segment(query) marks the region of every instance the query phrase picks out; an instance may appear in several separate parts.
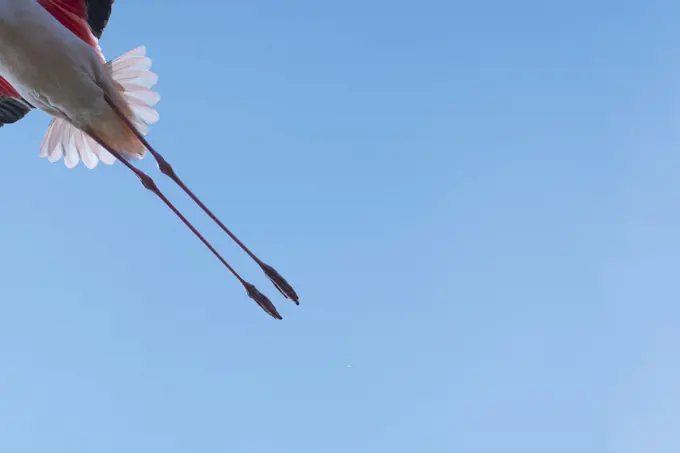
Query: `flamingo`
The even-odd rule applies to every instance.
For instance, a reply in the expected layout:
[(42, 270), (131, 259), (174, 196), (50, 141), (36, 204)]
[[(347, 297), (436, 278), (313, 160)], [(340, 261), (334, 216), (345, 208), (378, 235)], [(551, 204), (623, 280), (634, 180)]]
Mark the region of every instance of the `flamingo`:
[(180, 178), (165, 158), (152, 147), (146, 139), (150, 125), (159, 120), (154, 106), (160, 97), (153, 89), (157, 79), (143, 45), (106, 62), (98, 42), (110, 16), (113, 0), (0, 0), (0, 126), (18, 121), (32, 109), (42, 110), (52, 117), (42, 140), (39, 155), (54, 163), (63, 158), (66, 167), (73, 168), (81, 161), (92, 170), (99, 162), (110, 165), (118, 160), (136, 176), (145, 188), (153, 193), (168, 207), (241, 283), (249, 297), (274, 319), (283, 319), (271, 300), (240, 275), (161, 191), (152, 178), (133, 165), (133, 161), (143, 158), (148, 151), (157, 163), (159, 170), (176, 184), (234, 241), (254, 260), (283, 296), (299, 304), (298, 295), (292, 287), (275, 269), (264, 262), (246, 247), (201, 201)]

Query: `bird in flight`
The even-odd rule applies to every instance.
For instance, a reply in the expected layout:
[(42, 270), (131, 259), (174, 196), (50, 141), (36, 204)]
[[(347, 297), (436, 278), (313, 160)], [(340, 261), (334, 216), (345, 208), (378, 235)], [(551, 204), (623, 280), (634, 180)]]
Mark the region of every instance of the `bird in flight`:
[(161, 172), (172, 180), (257, 263), (283, 296), (299, 304), (298, 295), (288, 282), (272, 267), (265, 263), (252, 252), (212, 213), (178, 176), (168, 161), (151, 146), (146, 139), (150, 125), (159, 120), (154, 106), (160, 96), (152, 89), (157, 79), (143, 45), (106, 62), (98, 42), (110, 16), (113, 0), (0, 0), (0, 126), (18, 121), (32, 109), (37, 108), (53, 116), (40, 146), (40, 156), (54, 162), (63, 159), (67, 167), (72, 168), (82, 161), (86, 167), (93, 168), (100, 162), (111, 165), (118, 160), (137, 177), (144, 187), (156, 195), (228, 269), (241, 283), (249, 296), (267, 313), (277, 319), (283, 319), (272, 302), (253, 285), (242, 278), (236, 271), (159, 189), (153, 179), (133, 165), (133, 161), (142, 158), (148, 151), (156, 161)]

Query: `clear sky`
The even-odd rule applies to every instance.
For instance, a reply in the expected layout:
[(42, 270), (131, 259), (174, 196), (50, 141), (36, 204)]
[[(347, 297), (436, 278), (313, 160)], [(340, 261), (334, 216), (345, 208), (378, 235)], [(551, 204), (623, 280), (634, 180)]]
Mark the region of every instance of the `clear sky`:
[[(259, 255), (282, 271), (300, 293), (301, 307), (281, 299), (255, 266), (167, 179), (156, 176), (162, 187), (245, 275), (276, 302), (285, 320), (273, 321), (248, 299), (240, 286), (183, 226), (121, 166), (71, 169), (36, 157), (48, 118), (38, 111), (0, 132), (0, 451), (10, 453), (350, 453), (375, 452), (662, 453), (679, 451), (680, 239), (680, 4), (676, 0), (551, 2), (538, 0), (468, 2), (442, 1), (124, 1), (118, 0), (101, 44), (108, 58), (144, 43), (160, 77), (160, 120), (149, 137), (189, 184)], [(158, 176), (150, 159), (140, 165)]]

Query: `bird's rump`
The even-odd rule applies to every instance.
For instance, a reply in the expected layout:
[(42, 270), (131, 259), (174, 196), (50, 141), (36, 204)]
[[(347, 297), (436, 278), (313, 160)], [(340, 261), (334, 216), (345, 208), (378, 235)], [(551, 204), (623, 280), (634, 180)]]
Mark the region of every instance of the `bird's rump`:
[[(152, 89), (158, 79), (157, 75), (151, 71), (151, 59), (146, 56), (146, 50), (143, 45), (123, 54), (109, 62), (107, 66), (130, 115), (130, 119), (140, 133), (147, 135), (150, 125), (158, 121), (159, 116), (154, 106), (160, 99), (159, 94)], [(109, 165), (115, 163), (115, 158), (88, 135), (63, 118), (55, 117), (50, 123), (42, 141), (39, 155), (54, 163), (63, 157), (67, 168), (73, 168), (82, 160), (85, 166), (91, 169), (97, 166), (99, 161)], [(129, 134), (120, 134), (106, 138), (108, 143), (132, 158), (142, 158), (144, 149), (130, 130)]]

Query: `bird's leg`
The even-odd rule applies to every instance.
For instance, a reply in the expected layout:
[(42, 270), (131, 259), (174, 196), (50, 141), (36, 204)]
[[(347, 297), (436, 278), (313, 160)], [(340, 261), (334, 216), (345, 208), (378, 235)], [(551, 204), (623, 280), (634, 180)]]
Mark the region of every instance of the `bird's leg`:
[(260, 267), (283, 296), (292, 300), (299, 305), (299, 299), (297, 294), (290, 284), (272, 267), (265, 263), (246, 247), (204, 204), (186, 185), (177, 175), (172, 167), (161, 154), (157, 152), (124, 114), (120, 110), (110, 98), (106, 95), (106, 99), (110, 106), (143, 144), (153, 156), (157, 163), (161, 172), (170, 178), (216, 223), (221, 227), (223, 231), (243, 249)]
[(235, 270), (192, 224), (159, 189), (151, 177), (131, 164), (121, 153), (113, 149), (92, 131), (86, 132), (98, 143), (135, 174), (145, 188), (152, 192), (166, 204), (175, 214), (194, 234), (227, 268), (239, 281), (244, 287), (249, 297), (253, 299), (263, 310), (276, 319), (283, 319), (272, 302), (253, 285), (243, 279)]

